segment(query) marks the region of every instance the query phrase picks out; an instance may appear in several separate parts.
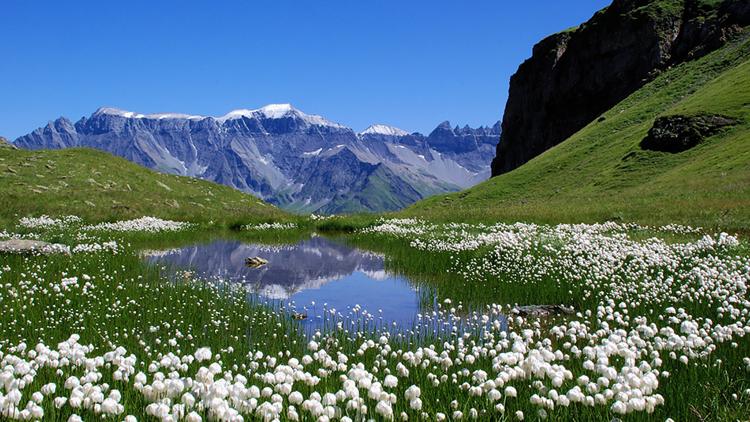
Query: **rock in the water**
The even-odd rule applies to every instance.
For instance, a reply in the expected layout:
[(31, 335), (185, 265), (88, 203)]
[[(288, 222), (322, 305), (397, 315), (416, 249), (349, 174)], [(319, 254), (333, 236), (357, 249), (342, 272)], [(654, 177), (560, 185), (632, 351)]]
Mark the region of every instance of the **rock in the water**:
[(541, 318), (553, 316), (567, 315), (571, 315), (574, 313), (574, 309), (561, 305), (528, 305), (526, 306), (519, 306), (514, 308), (512, 312), (514, 315), (518, 315), (524, 317), (532, 317)]
[(42, 241), (22, 239), (11, 239), (4, 241), (0, 241), (0, 253), (13, 254), (39, 254), (43, 255), (60, 254), (70, 255), (70, 250), (66, 245), (58, 244), (54, 244)]
[(292, 314), (292, 318), (295, 320), (304, 320), (308, 317), (306, 313), (293, 312)]
[(246, 266), (253, 268), (257, 268), (267, 264), (268, 262), (267, 260), (260, 257), (248, 257), (245, 262)]
[(675, 153), (681, 152), (696, 146), (706, 138), (714, 134), (723, 127), (730, 126), (738, 122), (733, 119), (718, 115), (700, 115), (694, 116), (674, 115), (672, 116), (665, 116), (657, 118), (647, 135), (641, 142), (640, 147), (647, 150)]

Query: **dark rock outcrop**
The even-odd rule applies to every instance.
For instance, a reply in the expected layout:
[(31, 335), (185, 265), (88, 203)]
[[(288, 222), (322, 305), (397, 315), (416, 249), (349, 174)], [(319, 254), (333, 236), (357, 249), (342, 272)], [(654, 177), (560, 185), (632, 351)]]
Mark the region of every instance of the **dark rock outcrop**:
[(574, 309), (563, 305), (527, 305), (525, 306), (518, 306), (512, 309), (511, 314), (525, 317), (544, 318), (558, 316), (570, 315), (574, 314)]
[(724, 127), (733, 125), (738, 122), (734, 119), (718, 115), (702, 115), (694, 116), (672, 115), (657, 118), (646, 136), (640, 143), (641, 148), (647, 150), (675, 153), (687, 150), (699, 144), (707, 137), (711, 136)]
[(523, 63), (511, 78), (508, 98), (502, 125), (502, 135), (492, 167), (493, 176), (512, 170), (566, 139), (649, 81), (663, 69), (701, 56), (718, 48), (750, 22), (750, 0), (614, 0), (610, 6), (598, 12), (588, 21), (576, 28), (549, 36), (534, 46), (532, 56)]

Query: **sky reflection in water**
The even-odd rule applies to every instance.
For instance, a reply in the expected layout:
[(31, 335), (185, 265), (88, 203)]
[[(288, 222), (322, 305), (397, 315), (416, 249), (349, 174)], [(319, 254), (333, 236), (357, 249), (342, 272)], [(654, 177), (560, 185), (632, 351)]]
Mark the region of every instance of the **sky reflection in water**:
[[(325, 306), (345, 316), (357, 305), (387, 323), (395, 322), (402, 327), (410, 326), (419, 311), (419, 294), (404, 277), (389, 274), (384, 268), (384, 256), (351, 247), (323, 237), (314, 237), (292, 245), (281, 246), (243, 243), (235, 240), (219, 240), (166, 251), (151, 251), (144, 254), (148, 262), (165, 266), (172, 271), (193, 270), (198, 277), (209, 279), (219, 278), (243, 284), (263, 297), (295, 304), (300, 312), (307, 307), (308, 318), (305, 324), (318, 325)], [(268, 264), (259, 268), (250, 268), (245, 265), (245, 258), (257, 256), (268, 260)]]

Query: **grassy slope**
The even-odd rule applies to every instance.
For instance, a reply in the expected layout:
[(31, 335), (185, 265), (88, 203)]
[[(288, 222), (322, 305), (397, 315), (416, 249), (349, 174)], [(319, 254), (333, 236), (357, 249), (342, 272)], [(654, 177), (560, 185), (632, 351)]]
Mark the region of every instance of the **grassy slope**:
[[(525, 220), (541, 222), (588, 222), (614, 219), (652, 224), (679, 223), (734, 229), (750, 228), (750, 33), (746, 31), (741, 38), (703, 58), (669, 70), (604, 114), (605, 120), (593, 122), (567, 140), (513, 171), (499, 176), (463, 192), (434, 197), (420, 202), (401, 213), (438, 219), (499, 220)], [(644, 151), (638, 146), (657, 116), (695, 113), (717, 113), (739, 118), (742, 122), (690, 150), (677, 154)]]
[(203, 221), (230, 224), (236, 221), (251, 221), (284, 218), (284, 213), (252, 196), (224, 186), (196, 179), (158, 173), (106, 153), (88, 149), (45, 150), (32, 151), (0, 148), (0, 225), (16, 221), (19, 217), (44, 214), (55, 215), (75, 214), (91, 221), (113, 220), (148, 215), (180, 220)]

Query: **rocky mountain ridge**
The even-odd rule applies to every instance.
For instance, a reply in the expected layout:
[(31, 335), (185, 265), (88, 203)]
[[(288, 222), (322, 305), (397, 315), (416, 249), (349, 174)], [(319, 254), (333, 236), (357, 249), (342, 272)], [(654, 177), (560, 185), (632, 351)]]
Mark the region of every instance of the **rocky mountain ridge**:
[(396, 210), (432, 194), (459, 190), (489, 178), (489, 167), (499, 136), (499, 122), (492, 127), (468, 128), (451, 127), (446, 121), (427, 136), (383, 125), (374, 125), (361, 133), (317, 115), (307, 114), (287, 104), (275, 104), (253, 110), (241, 109), (216, 117), (171, 113), (143, 114), (111, 108), (102, 108), (74, 123), (63, 117), (15, 140), (15, 146), (31, 149), (56, 149), (74, 147), (90, 147), (106, 151), (147, 167), (168, 173), (202, 178), (237, 188), (292, 211), (328, 213)]

